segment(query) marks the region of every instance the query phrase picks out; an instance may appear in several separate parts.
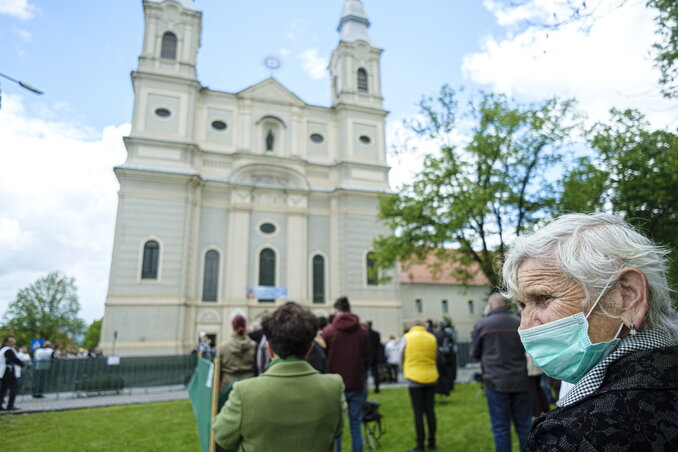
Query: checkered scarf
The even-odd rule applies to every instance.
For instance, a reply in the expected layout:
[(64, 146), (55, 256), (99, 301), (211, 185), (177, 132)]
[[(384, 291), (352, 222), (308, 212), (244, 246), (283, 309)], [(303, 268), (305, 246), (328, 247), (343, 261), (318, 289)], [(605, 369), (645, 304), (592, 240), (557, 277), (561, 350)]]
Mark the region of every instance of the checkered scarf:
[(611, 363), (628, 354), (634, 352), (666, 347), (675, 345), (665, 331), (656, 329), (648, 331), (639, 332), (635, 335), (630, 335), (620, 341), (614, 351), (594, 367), (560, 400), (555, 404), (559, 407), (563, 407), (571, 405), (587, 397), (599, 388), (604, 379), (606, 371)]

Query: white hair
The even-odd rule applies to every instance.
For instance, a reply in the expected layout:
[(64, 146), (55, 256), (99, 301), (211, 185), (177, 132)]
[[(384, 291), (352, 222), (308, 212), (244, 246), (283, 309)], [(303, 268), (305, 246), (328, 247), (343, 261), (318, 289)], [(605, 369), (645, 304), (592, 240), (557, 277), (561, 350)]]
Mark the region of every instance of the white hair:
[[(517, 238), (512, 245), (503, 268), (505, 295), (514, 299), (518, 292), (517, 281), (519, 267), (529, 258), (555, 265), (565, 277), (574, 281), (582, 287), (586, 295), (583, 305), (598, 297), (607, 286), (613, 284), (615, 275), (625, 268), (635, 268), (641, 271), (647, 279), (649, 288), (648, 313), (640, 330), (664, 329), (675, 342), (678, 338), (678, 327), (673, 318), (671, 294), (666, 275), (668, 250), (655, 244), (622, 219), (608, 214), (568, 214), (560, 217), (531, 235)], [(603, 308), (605, 314), (612, 316)]]

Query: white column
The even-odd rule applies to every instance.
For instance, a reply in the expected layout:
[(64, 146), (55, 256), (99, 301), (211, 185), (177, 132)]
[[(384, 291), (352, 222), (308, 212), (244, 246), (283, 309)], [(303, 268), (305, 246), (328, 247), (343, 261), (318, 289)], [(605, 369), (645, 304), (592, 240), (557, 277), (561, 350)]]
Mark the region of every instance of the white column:
[(287, 215), (287, 248), (286, 271), (288, 294), (288, 299), (305, 304), (309, 302), (308, 285), (309, 272), (308, 268), (307, 233), (307, 215), (305, 211), (307, 204), (307, 198), (303, 195), (292, 194), (287, 197), (287, 207), (291, 207), (295, 210)]
[(250, 211), (242, 204), (249, 204), (251, 197), (250, 192), (246, 190), (233, 190), (231, 196), (231, 210), (229, 216), (228, 236), (227, 241), (228, 245), (226, 253), (227, 259), (225, 270), (227, 274), (225, 292), (227, 302), (245, 303), (246, 299), (246, 288), (248, 279), (250, 223)]
[(330, 298), (327, 302), (344, 294), (339, 292), (342, 290), (340, 283), (341, 259), (340, 253), (341, 249), (339, 225), (340, 218), (339, 209), (339, 200), (335, 194), (330, 200), (330, 253), (329, 257), (330, 285), (328, 292)]

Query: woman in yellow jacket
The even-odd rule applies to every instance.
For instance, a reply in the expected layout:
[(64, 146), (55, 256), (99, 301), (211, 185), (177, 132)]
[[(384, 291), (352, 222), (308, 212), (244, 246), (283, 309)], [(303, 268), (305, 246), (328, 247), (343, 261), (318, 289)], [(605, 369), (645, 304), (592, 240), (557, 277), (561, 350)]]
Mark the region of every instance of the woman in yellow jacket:
[[(434, 335), (430, 333), (422, 325), (414, 325), (404, 337), (405, 343), (403, 354), (403, 373), (407, 381), (414, 414), (414, 418), (417, 440), (417, 446), (408, 452), (420, 452), (436, 450), (435, 434), (436, 430), (436, 421), (434, 409), (434, 399), (436, 383), (439, 376), (436, 363), (437, 341)], [(423, 417), (425, 413), (428, 429), (428, 448), (424, 449), (424, 438), (425, 440)]]

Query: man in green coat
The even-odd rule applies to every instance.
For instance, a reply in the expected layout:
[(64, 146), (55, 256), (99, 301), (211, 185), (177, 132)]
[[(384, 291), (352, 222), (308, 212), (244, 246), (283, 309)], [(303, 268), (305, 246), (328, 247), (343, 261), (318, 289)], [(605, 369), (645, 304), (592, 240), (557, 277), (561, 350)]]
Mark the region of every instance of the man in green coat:
[(227, 402), (212, 423), (216, 442), (224, 448), (250, 452), (301, 451), (333, 451), (334, 439), (342, 433), (346, 410), (342, 377), (335, 374), (320, 374), (305, 361), (317, 331), (317, 320), (313, 314), (296, 304), (288, 303), (277, 309), (262, 325), (272, 360), (268, 370), (257, 378), (236, 382)]

